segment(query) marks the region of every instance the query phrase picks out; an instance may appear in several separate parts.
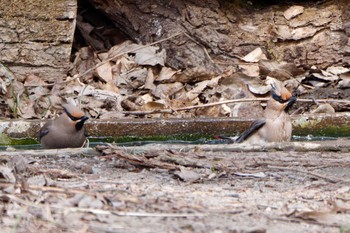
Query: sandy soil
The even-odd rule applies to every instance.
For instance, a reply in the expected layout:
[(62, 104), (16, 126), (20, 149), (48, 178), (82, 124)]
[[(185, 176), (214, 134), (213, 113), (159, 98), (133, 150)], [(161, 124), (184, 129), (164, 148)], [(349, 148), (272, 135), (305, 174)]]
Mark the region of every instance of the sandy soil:
[(128, 153), (122, 148), (99, 148), (104, 154), (88, 153), (65, 154), (58, 151), (56, 155), (44, 156), (40, 153), (24, 152), (15, 156), (4, 153), (0, 157), (2, 164), (0, 168), (1, 232), (177, 232), (350, 232), (350, 153), (346, 150), (334, 152), (330, 151), (320, 152), (316, 151), (300, 152), (292, 149), (281, 151), (271, 150), (263, 152), (245, 152), (203, 151), (200, 146), (185, 152), (173, 150), (169, 144), (169, 149), (156, 150), (156, 145), (146, 152), (138, 149)]

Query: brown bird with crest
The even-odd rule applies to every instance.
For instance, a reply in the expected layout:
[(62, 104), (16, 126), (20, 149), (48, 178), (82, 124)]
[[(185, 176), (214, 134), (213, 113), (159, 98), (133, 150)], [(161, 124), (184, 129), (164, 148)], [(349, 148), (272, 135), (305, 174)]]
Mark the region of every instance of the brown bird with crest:
[(75, 105), (70, 104), (63, 105), (64, 112), (57, 118), (53, 120), (49, 120), (40, 130), (39, 137), (42, 147), (46, 149), (71, 148), (75, 148), (83, 146), (86, 140), (86, 134), (84, 126), (85, 121), (89, 118), (79, 109)]
[(284, 85), (279, 80), (275, 80), (271, 85), (271, 97), (268, 101), (264, 113), (264, 118), (254, 121), (250, 127), (237, 138), (234, 142), (237, 143), (246, 142), (256, 144), (263, 144), (269, 142), (287, 142), (291, 140), (292, 132), (292, 125), (290, 116), (288, 113), (288, 111), (296, 101), (296, 96), (292, 95)]

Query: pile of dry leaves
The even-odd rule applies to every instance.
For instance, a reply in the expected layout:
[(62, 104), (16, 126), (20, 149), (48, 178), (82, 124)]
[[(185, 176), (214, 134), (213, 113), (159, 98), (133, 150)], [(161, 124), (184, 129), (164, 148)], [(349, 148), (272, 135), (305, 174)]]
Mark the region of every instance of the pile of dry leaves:
[[(245, 56), (239, 59), (239, 63), (228, 67), (219, 74), (208, 73), (207, 71), (194, 68), (189, 70), (175, 70), (166, 65), (167, 52), (155, 43), (151, 45), (143, 46), (127, 41), (112, 47), (108, 52), (96, 53), (89, 47), (84, 47), (77, 53), (68, 77), (64, 80), (57, 79), (54, 83), (49, 83), (30, 73), (24, 80), (17, 79), (6, 67), (1, 66), (0, 75), (2, 102), (1, 115), (6, 117), (31, 119), (51, 117), (64, 101), (74, 99), (90, 117), (104, 119), (118, 118), (132, 115), (129, 111), (149, 111), (165, 109), (176, 109), (187, 106), (192, 106), (234, 99), (261, 97), (269, 96), (270, 85), (265, 82), (270, 78), (275, 78), (285, 82), (286, 86), (300, 95), (308, 98), (341, 99), (348, 98), (350, 94), (346, 91), (350, 89), (350, 73), (348, 68), (342, 67), (329, 67), (325, 70), (320, 70), (315, 67), (303, 69), (292, 63), (287, 63), (268, 60), (261, 48), (257, 48)], [(248, 103), (222, 104), (210, 107), (194, 109), (189, 111), (173, 112), (171, 117), (196, 117), (203, 116), (218, 117), (222, 116), (253, 117), (260, 117), (263, 108), (260, 103)], [(330, 102), (326, 107), (322, 106), (321, 112), (347, 111), (350, 107), (348, 103), (339, 104)], [(158, 113), (148, 116), (157, 117), (169, 117), (171, 115)], [(302, 111), (310, 111), (309, 104)]]

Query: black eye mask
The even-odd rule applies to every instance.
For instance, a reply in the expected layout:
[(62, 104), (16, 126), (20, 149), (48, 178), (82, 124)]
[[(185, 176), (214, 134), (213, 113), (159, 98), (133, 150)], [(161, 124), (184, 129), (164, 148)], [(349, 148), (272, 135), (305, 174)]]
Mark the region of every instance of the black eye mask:
[(287, 103), (288, 103), (286, 107), (285, 108), (285, 112), (289, 112), (288, 111), (296, 101), (297, 97), (294, 95), (290, 98), (286, 100), (283, 100), (280, 95), (279, 97), (276, 93), (272, 92), (272, 98), (278, 102), (282, 104)]
[(272, 98), (278, 102), (282, 104), (288, 102), (289, 100), (290, 99), (284, 100), (280, 97), (282, 96), (277, 95), (273, 90), (272, 94)]
[(70, 114), (66, 108), (64, 108), (64, 110), (65, 112), (72, 121), (78, 121), (75, 126), (76, 130), (79, 130), (83, 128), (84, 122), (88, 119), (90, 119), (86, 116), (83, 116), (78, 118), (73, 116), (73, 115)]

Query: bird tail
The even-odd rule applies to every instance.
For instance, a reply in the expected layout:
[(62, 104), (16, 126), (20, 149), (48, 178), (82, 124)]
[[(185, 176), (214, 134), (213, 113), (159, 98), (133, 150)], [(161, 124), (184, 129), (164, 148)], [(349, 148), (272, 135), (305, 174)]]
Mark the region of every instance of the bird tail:
[(227, 143), (235, 143), (237, 138), (238, 137), (231, 137), (219, 135), (214, 135), (215, 140), (216, 139), (219, 139), (227, 141)]

